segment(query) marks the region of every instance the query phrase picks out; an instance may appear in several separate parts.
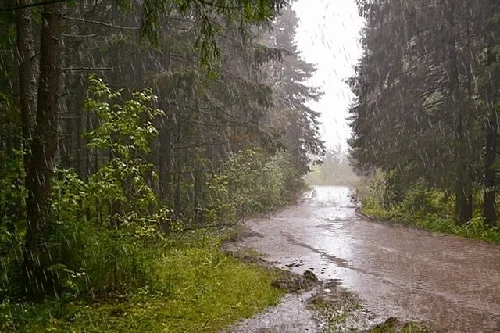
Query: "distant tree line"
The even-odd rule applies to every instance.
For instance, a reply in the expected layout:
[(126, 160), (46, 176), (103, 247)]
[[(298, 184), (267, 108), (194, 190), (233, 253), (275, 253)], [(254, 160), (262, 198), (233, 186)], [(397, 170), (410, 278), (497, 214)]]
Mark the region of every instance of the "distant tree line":
[(311, 167), (311, 171), (306, 178), (306, 183), (313, 185), (336, 185), (353, 186), (357, 185), (360, 180), (352, 168), (347, 151), (343, 148), (341, 144), (336, 145), (327, 149), (325, 154), (320, 164)]
[(499, 190), (499, 169), (500, 57), (500, 3), (496, 0), (446, 1), (358, 0), (360, 14), (367, 20), (362, 35), (363, 55), (349, 84), (357, 99), (350, 110), (353, 134), (350, 144), (352, 157), (357, 170), (367, 174), (381, 169), (386, 175), (385, 183), (392, 191), (390, 205), (399, 205), (416, 184), (424, 190), (441, 192), (446, 200), (454, 200), (454, 218), (459, 225), (469, 221), (476, 213), (482, 215), (487, 225), (496, 225), (498, 219), (496, 198)]

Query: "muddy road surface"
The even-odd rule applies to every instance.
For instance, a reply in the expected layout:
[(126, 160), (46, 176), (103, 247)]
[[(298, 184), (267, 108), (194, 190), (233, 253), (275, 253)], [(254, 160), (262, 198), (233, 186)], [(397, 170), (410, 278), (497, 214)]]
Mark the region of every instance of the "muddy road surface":
[(401, 226), (385, 225), (368, 221), (355, 213), (355, 207), (350, 199), (349, 189), (344, 187), (317, 187), (296, 206), (289, 207), (265, 219), (249, 221), (248, 226), (259, 235), (244, 239), (244, 245), (265, 254), (268, 260), (297, 273), (310, 269), (322, 280), (339, 280), (342, 286), (359, 296), (365, 308), (382, 320), (392, 316), (402, 320), (423, 321), (436, 330), (448, 332), (500, 332), (500, 246), (450, 236), (438, 235)]

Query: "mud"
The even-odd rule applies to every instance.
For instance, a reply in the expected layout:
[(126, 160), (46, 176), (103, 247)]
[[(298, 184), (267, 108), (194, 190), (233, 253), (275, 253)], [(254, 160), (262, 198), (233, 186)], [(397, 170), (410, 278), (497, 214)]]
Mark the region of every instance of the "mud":
[(228, 332), (237, 333), (266, 332), (266, 333), (297, 332), (307, 332), (309, 333), (322, 331), (322, 324), (315, 319), (315, 311), (307, 307), (307, 303), (314, 293), (313, 291), (298, 294), (294, 293), (286, 295), (281, 301), (279, 305), (268, 310), (229, 329)]
[[(392, 316), (402, 322), (414, 321), (423, 322), (434, 329), (444, 332), (500, 332), (500, 246), (450, 236), (438, 235), (408, 228), (371, 222), (357, 215), (353, 204), (350, 200), (349, 189), (344, 187), (317, 187), (297, 204), (266, 218), (251, 220), (247, 224), (254, 234), (242, 241), (244, 246), (265, 254), (266, 259), (285, 269), (301, 274), (309, 269), (322, 281), (338, 281), (341, 287), (357, 295), (365, 310), (374, 316), (374, 322), (382, 323)], [(318, 330), (318, 324), (314, 323), (302, 295), (293, 295), (294, 301), (286, 303), (289, 308), (282, 313), (274, 308), (275, 316), (268, 314), (267, 325), (258, 320), (241, 332), (302, 332)], [(291, 314), (288, 330), (286, 321), (279, 320), (277, 316), (285, 316)]]

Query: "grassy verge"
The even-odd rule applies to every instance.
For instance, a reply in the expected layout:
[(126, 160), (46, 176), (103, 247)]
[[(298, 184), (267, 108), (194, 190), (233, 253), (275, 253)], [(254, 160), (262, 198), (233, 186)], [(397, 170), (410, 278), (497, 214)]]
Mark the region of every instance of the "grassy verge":
[(215, 332), (241, 319), (252, 316), (268, 306), (277, 304), (284, 291), (272, 286), (272, 282), (281, 277), (281, 272), (250, 263), (245, 263), (224, 253), (221, 248), (221, 238), (194, 233), (187, 237), (171, 241), (168, 246), (157, 250), (164, 252), (154, 265), (157, 278), (155, 290), (136, 290), (119, 295), (84, 299), (52, 300), (42, 304), (34, 304), (9, 302), (0, 305), (0, 331), (13, 331), (36, 332), (48, 331), (59, 332)]
[(496, 227), (488, 227), (483, 225), (482, 217), (478, 216), (471, 219), (468, 223), (461, 225), (456, 224), (451, 216), (441, 216), (435, 213), (430, 213), (426, 214), (420, 213), (416, 213), (410, 214), (395, 208), (391, 210), (387, 210), (382, 207), (369, 206), (360, 210), (363, 215), (382, 221), (389, 221), (413, 226), (424, 230), (448, 234), (494, 243), (500, 243), (500, 228)]

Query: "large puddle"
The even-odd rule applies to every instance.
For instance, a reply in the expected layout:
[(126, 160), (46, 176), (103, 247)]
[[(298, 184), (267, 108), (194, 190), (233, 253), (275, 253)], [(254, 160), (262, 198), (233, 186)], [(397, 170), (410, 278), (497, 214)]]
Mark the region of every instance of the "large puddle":
[(349, 188), (344, 187), (317, 187), (307, 194), (299, 205), (287, 208), (267, 219), (250, 221), (247, 225), (262, 236), (246, 238), (244, 245), (266, 254), (269, 260), (300, 274), (309, 268), (322, 280), (340, 280), (343, 287), (359, 295), (365, 308), (381, 318), (396, 317), (403, 320), (424, 321), (437, 330), (453, 332), (500, 332), (500, 246), (487, 244), (451, 236), (436, 235), (403, 227), (373, 223), (358, 217), (350, 198)]

